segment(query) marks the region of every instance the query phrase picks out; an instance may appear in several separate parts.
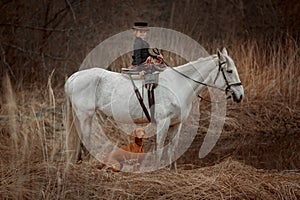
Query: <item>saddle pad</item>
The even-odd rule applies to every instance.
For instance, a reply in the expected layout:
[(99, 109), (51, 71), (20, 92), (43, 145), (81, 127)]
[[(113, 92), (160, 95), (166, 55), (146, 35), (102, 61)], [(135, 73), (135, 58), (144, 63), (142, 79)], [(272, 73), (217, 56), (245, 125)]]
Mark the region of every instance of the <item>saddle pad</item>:
[[(132, 79), (135, 80), (143, 80), (143, 77), (141, 77), (138, 75), (131, 75)], [(122, 73), (121, 73), (126, 79), (130, 80), (130, 78), (128, 74)]]

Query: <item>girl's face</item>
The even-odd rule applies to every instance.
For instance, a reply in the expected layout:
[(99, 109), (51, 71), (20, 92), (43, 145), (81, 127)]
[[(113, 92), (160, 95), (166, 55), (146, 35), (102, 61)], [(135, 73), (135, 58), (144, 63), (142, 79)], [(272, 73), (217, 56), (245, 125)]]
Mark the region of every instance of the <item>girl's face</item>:
[(135, 36), (138, 37), (139, 37), (144, 40), (146, 38), (147, 32), (148, 31), (140, 30), (135, 30)]

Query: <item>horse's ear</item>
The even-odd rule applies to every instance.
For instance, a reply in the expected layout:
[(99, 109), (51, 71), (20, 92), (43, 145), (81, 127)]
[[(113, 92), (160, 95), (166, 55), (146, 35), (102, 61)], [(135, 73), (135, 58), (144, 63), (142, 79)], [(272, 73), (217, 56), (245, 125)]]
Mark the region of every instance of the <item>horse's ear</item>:
[(219, 49), (217, 49), (217, 53), (219, 60), (223, 60), (221, 61), (225, 60), (225, 56), (224, 58), (223, 53), (221, 53)]
[(143, 137), (144, 139), (148, 139), (149, 138), (148, 134), (144, 131), (144, 136)]
[(219, 59), (220, 59), (220, 55), (221, 53), (219, 49), (217, 47), (217, 54)]
[(228, 55), (227, 49), (224, 47), (222, 51), (223, 55)]

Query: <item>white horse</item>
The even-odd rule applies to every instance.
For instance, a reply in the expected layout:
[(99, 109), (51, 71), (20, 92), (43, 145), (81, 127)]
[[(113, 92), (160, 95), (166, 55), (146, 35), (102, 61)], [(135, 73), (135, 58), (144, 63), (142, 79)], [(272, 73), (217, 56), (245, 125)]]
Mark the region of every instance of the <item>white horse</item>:
[[(204, 58), (173, 68), (169, 67), (159, 75), (159, 84), (155, 90), (155, 100), (156, 106), (155, 119), (157, 128), (156, 139), (156, 148), (160, 149), (163, 147), (166, 134), (179, 133), (183, 122), (188, 117), (192, 107), (193, 102), (203, 87), (207, 84), (214, 83), (214, 87), (217, 87), (232, 95), (234, 102), (240, 102), (244, 95), (244, 90), (239, 78), (238, 72), (234, 63), (224, 47), (222, 52), (218, 52), (218, 56), (214, 55)], [(113, 117), (115, 121), (126, 123), (148, 123), (135, 96), (131, 82), (126, 76), (99, 68), (92, 68), (74, 73), (66, 82), (65, 87), (65, 91), (68, 102), (69, 122), (67, 133), (67, 149), (70, 154), (69, 158), (75, 161), (80, 151), (80, 144), (76, 129), (83, 135), (89, 135), (91, 131), (92, 119), (97, 109), (106, 115)], [(135, 83), (138, 88), (143, 88), (143, 80), (134, 80)], [(176, 145), (176, 139), (169, 152), (171, 158)], [(78, 125), (75, 130), (72, 124), (74, 118)], [(145, 106), (149, 108), (146, 101)]]

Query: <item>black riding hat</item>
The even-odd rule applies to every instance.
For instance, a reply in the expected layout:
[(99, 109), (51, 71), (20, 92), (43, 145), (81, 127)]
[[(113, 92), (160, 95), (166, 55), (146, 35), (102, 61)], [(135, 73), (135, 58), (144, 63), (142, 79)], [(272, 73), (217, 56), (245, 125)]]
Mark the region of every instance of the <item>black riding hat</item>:
[(148, 25), (148, 23), (146, 22), (135, 22), (133, 28), (131, 28), (135, 30), (139, 30), (148, 31), (149, 30)]

